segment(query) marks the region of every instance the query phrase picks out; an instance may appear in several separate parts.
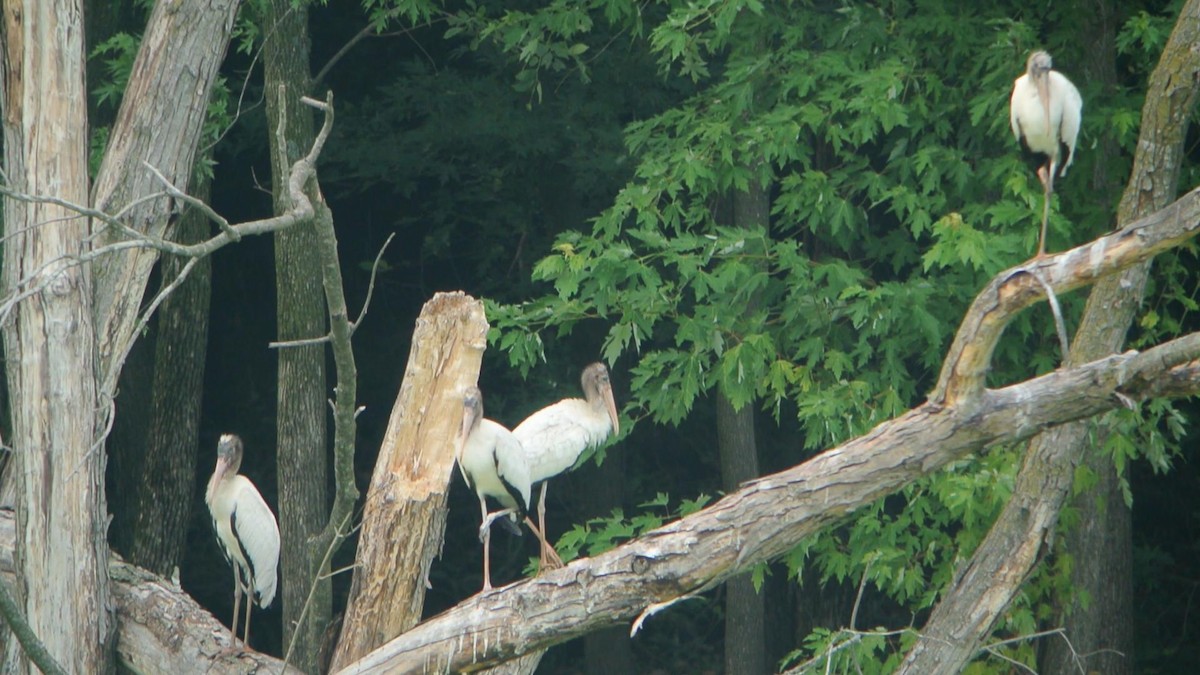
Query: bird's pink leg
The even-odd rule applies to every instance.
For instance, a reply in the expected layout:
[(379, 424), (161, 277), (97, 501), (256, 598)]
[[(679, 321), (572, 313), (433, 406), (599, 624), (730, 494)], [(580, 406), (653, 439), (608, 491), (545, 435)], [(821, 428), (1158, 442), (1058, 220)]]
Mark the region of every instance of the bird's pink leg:
[(233, 615), (230, 628), (232, 641), (228, 651), (237, 651), (238, 636), (237, 631), (237, 624), (240, 614), (241, 586), (235, 562), (234, 574), (235, 586), (235, 602)]
[(545, 569), (553, 569), (564, 566), (563, 562), (549, 542), (545, 534), (545, 501), (547, 489), (547, 483), (543, 482), (541, 488), (541, 492), (538, 505), (538, 526), (534, 531), (539, 536), (539, 540), (542, 544), (541, 548), (540, 557), (541, 567)]
[(549, 543), (544, 534), (530, 518), (526, 517), (525, 522), (538, 539), (540, 543), (543, 554), (547, 554), (553, 558), (542, 563), (549, 567), (560, 567), (565, 565), (551, 544)]
[(493, 587), (490, 581), (490, 534), (492, 525), (497, 518), (506, 517), (513, 512), (513, 509), (506, 509), (489, 514), (486, 511), (486, 506), (481, 499), (481, 510), (484, 514), (483, 521), (480, 527), (479, 535), (484, 548), (484, 582), (483, 591), (491, 590)]
[(254, 598), (252, 590), (246, 589), (246, 609), (244, 629), (243, 648), (249, 650), (249, 632), (251, 612), (254, 602)]
[(484, 580), (483, 587), (481, 592), (491, 591), (493, 587), (490, 580), (490, 526), (483, 531), (483, 572)]
[(1056, 168), (1052, 160), (1048, 165), (1038, 168), (1037, 173), (1038, 177), (1044, 188), (1044, 195), (1043, 214), (1040, 232), (1038, 249), (1035, 259), (1039, 259), (1045, 257), (1045, 244), (1048, 225), (1050, 201), (1053, 190), (1053, 172)]

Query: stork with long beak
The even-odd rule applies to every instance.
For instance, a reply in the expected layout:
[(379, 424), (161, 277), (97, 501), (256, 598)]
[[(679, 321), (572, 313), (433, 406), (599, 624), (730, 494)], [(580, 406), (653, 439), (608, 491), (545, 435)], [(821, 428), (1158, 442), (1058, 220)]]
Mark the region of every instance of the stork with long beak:
[(237, 643), (237, 627), (242, 593), (246, 594), (245, 624), (242, 645), (248, 647), (249, 623), (252, 606), (256, 599), (262, 608), (269, 607), (276, 593), (280, 545), (280, 535), (275, 517), (252, 482), (238, 473), (243, 455), (243, 443), (237, 435), (225, 434), (220, 437), (216, 465), (206, 489), (205, 499), (210, 511), (218, 542), (226, 559), (233, 566), (235, 585), (234, 613), (230, 628), (234, 647)]
[(1074, 158), (1078, 133), (1081, 125), (1082, 99), (1078, 90), (1067, 77), (1052, 69), (1052, 58), (1047, 52), (1038, 50), (1028, 56), (1026, 73), (1015, 80), (1010, 100), (1010, 122), (1014, 135), (1027, 151), (1038, 156), (1037, 175), (1044, 187), (1044, 204), (1037, 258), (1044, 257), (1050, 200), (1056, 177), (1065, 175)]
[[(483, 574), (484, 578), (483, 591), (492, 589), (490, 574), (490, 534), (492, 522), (498, 520), (516, 534), (522, 534), (517, 524), (523, 518), (541, 542), (543, 549), (548, 546), (540, 530), (526, 517), (532, 488), (528, 458), (521, 444), (509, 430), (500, 424), (484, 417), (482, 395), (478, 387), (471, 386), (463, 394), (463, 414), (456, 457), (458, 466), (467, 485), (475, 492), (480, 504), (481, 518), (479, 537), (483, 545), (484, 565)], [(489, 513), (487, 506), (488, 496), (500, 503), (502, 510)]]
[[(586, 399), (568, 398), (536, 411), (513, 429), (513, 434), (522, 445), (529, 460), (531, 480), (535, 483), (542, 482), (538, 505), (538, 527), (545, 536), (545, 501), (547, 489), (545, 481), (572, 468), (584, 451), (601, 445), (612, 436), (619, 434), (619, 421), (608, 370), (602, 363), (594, 363), (584, 368), (580, 381)], [(563, 564), (553, 548), (546, 544), (543, 548), (541, 559), (543, 566)]]

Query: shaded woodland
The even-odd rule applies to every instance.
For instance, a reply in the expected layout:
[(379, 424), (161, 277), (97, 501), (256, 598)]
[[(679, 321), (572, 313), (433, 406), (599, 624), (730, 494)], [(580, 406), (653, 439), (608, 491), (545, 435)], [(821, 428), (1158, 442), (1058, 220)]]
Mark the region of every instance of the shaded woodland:
[[(94, 355), (61, 369), (98, 373), (78, 394), (99, 412), (76, 425), (78, 464), (95, 473), (91, 576), (118, 608), (93, 626), (96, 645), (111, 645), (120, 620), (157, 636), (84, 656), (46, 640), (71, 673), (114, 661), (168, 670), (153, 650), (175, 626), (210, 672), (242, 672), (253, 664), (216, 652), (203, 609), (227, 627), (233, 609), (230, 576), (203, 499), (221, 433), (239, 433), (248, 448), (242, 468), (278, 516), (284, 539), (281, 594), (253, 617), (252, 648), (288, 662), (303, 672), (326, 672), (341, 640), (343, 672), (457, 671), (533, 653), (512, 670), (538, 673), (1029, 672), (1177, 673), (1193, 669), (1199, 637), (1189, 616), (1195, 591), (1200, 355), (1196, 99), (1200, 81), (1200, 1), (965, 5), (953, 2), (667, 3), (592, 2), (219, 2), (177, 20), (163, 3), (54, 1), (62, 16), (86, 17), (85, 41), (72, 47), (86, 73), (86, 107), (70, 112), (89, 134), (62, 141), (78, 151), (73, 193), (31, 179), (38, 129), (17, 123), (37, 97), (5, 71), (5, 502), (17, 511), (0, 521), (0, 564), (27, 614), (55, 576), (18, 555), (34, 526), (18, 505), (38, 492), (18, 453), (42, 445), (55, 467), (64, 434), (28, 435), (40, 423), (21, 406), (33, 396), (27, 311), (44, 270), (18, 226), (84, 219), (22, 209), (88, 205), (90, 224), (67, 254), (93, 339), (65, 351)], [(597, 359), (609, 365), (622, 434), (550, 484), (547, 533), (569, 566), (482, 597), (478, 503), (442, 453), (453, 391), (477, 380), (490, 418), (512, 427), (532, 411), (579, 392), (580, 369)], [(1084, 94), (1080, 154), (1053, 199), (1047, 260), (1027, 263), (1036, 246), (1043, 192), (1008, 129), (1008, 92), (1032, 49), (1046, 48)], [(360, 546), (368, 497), (406, 513), (376, 536), (429, 565), (394, 570), (397, 604), (415, 603), (415, 630), (377, 639), (346, 614), (351, 595), (371, 597)], [(377, 465), (422, 455), (445, 477), (429, 503), (376, 493)], [(499, 588), (537, 573), (536, 538), (497, 530), (492, 539), (492, 578)], [(22, 19), (39, 3), (4, 0), (6, 65), (34, 38)], [(1045, 294), (1060, 304), (1072, 349), (1064, 356)], [(9, 638), (5, 669), (21, 667), (22, 650)]]

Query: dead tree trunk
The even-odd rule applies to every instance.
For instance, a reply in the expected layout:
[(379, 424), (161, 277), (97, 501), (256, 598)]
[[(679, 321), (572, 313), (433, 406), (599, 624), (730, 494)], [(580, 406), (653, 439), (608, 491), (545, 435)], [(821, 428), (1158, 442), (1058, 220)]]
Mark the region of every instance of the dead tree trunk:
[[(119, 213), (136, 233), (156, 238), (170, 234), (168, 226), (179, 205), (165, 193), (162, 178), (186, 192), (215, 77), (226, 50), (239, 0), (215, 0), (203, 3), (157, 3), (151, 14), (93, 190), (93, 208), (112, 215)], [(111, 395), (140, 316), (139, 308), (151, 268), (159, 257), (156, 248), (133, 247), (107, 255), (102, 264), (95, 267), (94, 308), (98, 356), (97, 369), (102, 399)], [(127, 239), (128, 234), (106, 225), (98, 228), (106, 233), (99, 245)]]
[[(56, 661), (71, 672), (101, 673), (107, 671), (113, 630), (107, 563), (107, 512), (104, 493), (104, 454), (96, 448), (100, 424), (94, 368), (95, 343), (88, 269), (70, 262), (88, 249), (88, 219), (57, 204), (4, 200), (5, 237), (3, 275), (5, 298), (20, 298), (3, 327), (9, 392), (20, 392), (12, 401), (12, 447), (15, 457), (18, 567), (18, 591), (28, 623)], [(81, 0), (6, 0), (3, 9), (3, 103), (5, 168), (13, 186), (25, 192), (54, 195), (71, 202), (85, 205), (88, 193), (85, 64)]]
[(334, 656), (333, 669), (341, 668), (415, 625), (420, 618), (429, 569), (435, 555), (439, 554), (444, 534), (447, 496), (454, 463), (455, 440), (459, 432), (463, 390), (477, 381), (488, 329), (481, 302), (460, 294), (437, 294), (424, 306), (418, 320), (400, 393), (396, 401), (367, 495), (353, 581), (341, 639)]

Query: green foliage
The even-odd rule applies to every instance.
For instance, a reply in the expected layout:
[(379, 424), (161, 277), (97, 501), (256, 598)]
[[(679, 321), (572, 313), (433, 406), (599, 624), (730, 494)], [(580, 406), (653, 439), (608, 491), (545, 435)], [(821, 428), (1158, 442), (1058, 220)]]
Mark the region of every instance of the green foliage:
[[(615, 2), (579, 4), (531, 14), (476, 12), (461, 28), (516, 55), (533, 86), (543, 72), (585, 68), (569, 56), (570, 44), (595, 46), (587, 30), (601, 21), (623, 21), (630, 36), (645, 38), (665, 86), (688, 82), (676, 104), (625, 126), (626, 149), (634, 162), (632, 177), (587, 229), (562, 232), (532, 272), (549, 292), (519, 304), (489, 303), (490, 339), (524, 375), (545, 356), (545, 345), (585, 326), (603, 327), (602, 358), (623, 363), (631, 385), (625, 415), (668, 425), (680, 425), (702, 399), (719, 390), (738, 408), (752, 404), (801, 436), (795, 446), (812, 453), (857, 435), (913, 406), (932, 385), (957, 320), (987, 278), (1027, 258), (1036, 244), (1043, 195), (1034, 174), (1022, 165), (1008, 123), (1008, 93), (1030, 49), (1046, 44), (1060, 63), (1078, 63), (1077, 36), (1052, 26), (1058, 9), (1037, 18), (1014, 6), (963, 7), (952, 3), (764, 3), (716, 1), (658, 6), (637, 16), (610, 11)], [(825, 581), (864, 583), (914, 614), (932, 606), (959, 563), (974, 551), (1011, 492), (1021, 448), (1001, 448), (949, 468), (855, 514), (851, 521), (798, 546), (786, 559), (792, 576), (808, 565)], [(1104, 137), (1131, 151), (1139, 121), (1139, 100), (1127, 94), (1104, 94), (1073, 69), (1087, 102), (1080, 157), (1055, 197), (1050, 224), (1051, 250), (1082, 241), (1109, 226), (1114, 203), (1082, 198), (1094, 157), (1087, 152)], [(1055, 368), (1059, 355), (1047, 313), (1028, 312), (1016, 321), (996, 351), (991, 379), (997, 385)], [(839, 671), (889, 669), (908, 638), (816, 631), (792, 662), (828, 653)], [(1164, 405), (1131, 417), (1107, 448), (1119, 465), (1143, 455), (1164, 466), (1168, 450), (1155, 426), (1177, 427), (1181, 419)], [(1039, 618), (1066, 589), (1062, 568), (1043, 570), (996, 631), (1007, 638), (1036, 632)], [(1122, 49), (1147, 65), (1170, 25), (1145, 15), (1132, 18), (1122, 33)], [(567, 550), (629, 537), (630, 525), (608, 519), (573, 530)], [(770, 199), (769, 222), (739, 219), (735, 205), (763, 188)], [(1006, 657), (1031, 665), (1032, 646), (1017, 641), (1000, 649)], [(1155, 326), (1179, 311), (1148, 313), (1143, 322)], [(1080, 313), (1078, 298), (1066, 297), (1068, 321)], [(1128, 158), (1110, 159), (1109, 170), (1119, 174)], [(985, 660), (975, 670), (996, 672)]]
[(780, 664), (781, 670), (795, 668), (801, 673), (857, 673), (884, 674), (894, 672), (901, 663), (903, 653), (912, 648), (917, 638), (916, 632), (910, 630), (890, 631), (880, 628), (868, 631), (832, 630), (818, 628), (805, 639), (803, 647), (788, 654)]

